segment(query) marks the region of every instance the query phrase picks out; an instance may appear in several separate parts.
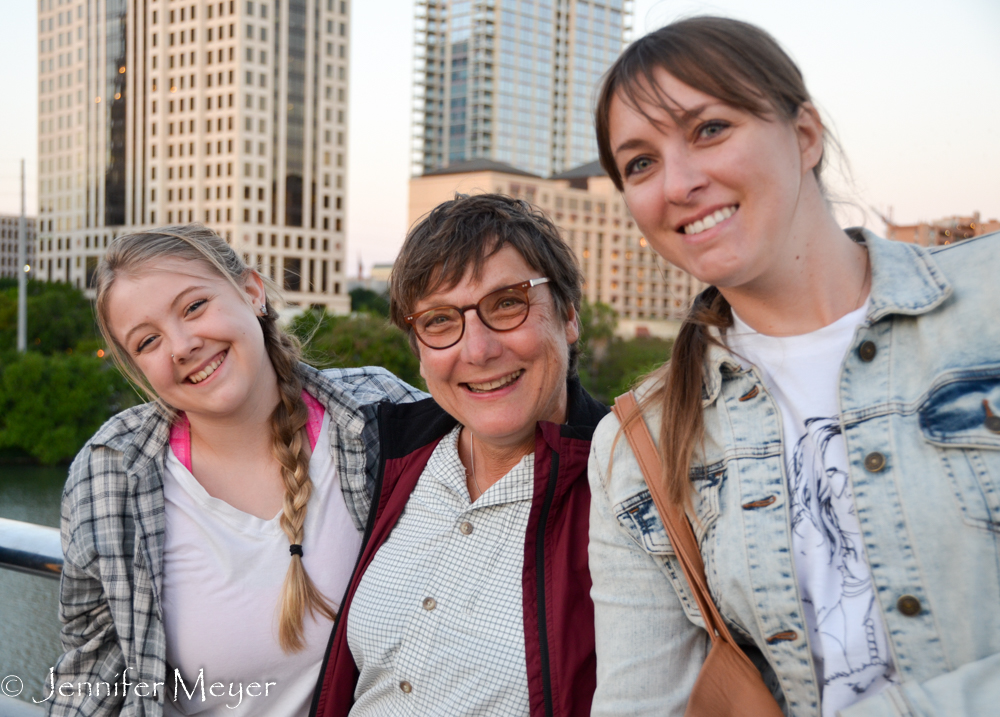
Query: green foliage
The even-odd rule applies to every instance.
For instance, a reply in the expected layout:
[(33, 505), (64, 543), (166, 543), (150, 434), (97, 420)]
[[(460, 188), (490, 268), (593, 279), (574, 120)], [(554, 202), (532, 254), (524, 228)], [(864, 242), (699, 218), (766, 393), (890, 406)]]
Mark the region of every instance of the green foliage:
[[(91, 303), (80, 290), (67, 283), (51, 283), (29, 280), (27, 287), (27, 342), (29, 350), (49, 354), (73, 349), (82, 341), (99, 339)], [(18, 292), (16, 279), (0, 279), (0, 352), (16, 349)]]
[(121, 375), (104, 360), (90, 354), (57, 354), (46, 356), (33, 351), (5, 361), (0, 370), (0, 447), (21, 450), (46, 465), (72, 458), (92, 434), (114, 413), (131, 404), (134, 395)]
[(71, 459), (96, 430), (113, 414), (137, 402), (137, 396), (107, 358), (97, 358), (103, 347), (94, 319), (92, 304), (81, 291), (69, 284), (29, 281), (27, 287), (27, 354), (16, 353), (18, 288), (16, 279), (0, 279), (0, 457), (28, 457), (47, 465)]
[(385, 317), (389, 317), (389, 302), (386, 296), (364, 288), (358, 287), (349, 292), (351, 299), (351, 308), (352, 312), (367, 312), (378, 316)]
[(610, 305), (600, 302), (592, 304), (584, 297), (580, 313), (581, 337), (578, 343), (581, 353), (581, 368), (589, 368), (590, 363), (600, 357), (607, 345), (614, 338), (614, 332), (617, 327), (617, 317), (613, 309)]
[(600, 359), (589, 364), (586, 373), (581, 363), (581, 380), (589, 392), (596, 398), (610, 405), (614, 398), (633, 387), (636, 381), (669, 359), (673, 344), (672, 340), (649, 337), (641, 337), (631, 340), (613, 339), (608, 344)]
[(412, 385), (425, 390), (425, 384), (419, 373), (419, 360), (411, 349), (406, 335), (381, 317), (365, 312), (347, 316), (333, 316), (327, 313), (313, 310), (304, 313), (294, 320), (290, 328), (300, 339), (305, 347), (306, 359), (309, 363), (320, 368), (374, 366), (381, 366)]
[(673, 341), (649, 337), (626, 340), (613, 336), (617, 326), (617, 318), (612, 306), (599, 302), (591, 304), (585, 300), (581, 308), (581, 325), (582, 329), (581, 346), (582, 352), (579, 369), (582, 384), (597, 399), (609, 404), (619, 395), (633, 387), (636, 381), (668, 360), (672, 349)]

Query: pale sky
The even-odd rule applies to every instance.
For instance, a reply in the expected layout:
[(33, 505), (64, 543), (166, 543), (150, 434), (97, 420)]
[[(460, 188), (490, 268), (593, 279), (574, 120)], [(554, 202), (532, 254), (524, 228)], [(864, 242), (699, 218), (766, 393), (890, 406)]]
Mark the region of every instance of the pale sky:
[[(868, 206), (892, 213), (897, 222), (906, 223), (980, 211), (983, 219), (1000, 217), (1000, 2), (993, 0), (746, 0), (693, 1), (635, 0), (634, 38), (679, 17), (707, 13), (725, 15), (756, 23), (774, 35), (801, 67), (813, 97), (841, 142), (854, 181), (827, 176), (836, 194), (857, 207), (845, 209), (844, 222), (866, 222), (878, 232), (884, 228), (870, 213), (867, 219), (859, 212)], [(406, 232), (411, 106), (413, 0), (354, 0), (347, 212), (348, 270), (352, 274), (360, 257), (366, 266), (393, 259)], [(20, 211), (19, 158), (27, 158), (29, 215), (36, 211), (37, 111), (36, 0), (4, 0), (0, 15), (0, 95), (6, 99), (0, 114), (0, 213)]]

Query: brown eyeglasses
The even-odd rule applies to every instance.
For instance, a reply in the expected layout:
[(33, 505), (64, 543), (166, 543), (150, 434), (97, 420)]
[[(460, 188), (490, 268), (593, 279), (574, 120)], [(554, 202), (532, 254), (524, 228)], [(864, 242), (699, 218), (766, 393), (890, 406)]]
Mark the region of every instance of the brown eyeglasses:
[(427, 309), (404, 317), (405, 322), (413, 327), (417, 337), (423, 344), (432, 349), (446, 349), (458, 343), (464, 334), (465, 324), (465, 312), (474, 309), (484, 325), (496, 332), (506, 332), (517, 328), (525, 322), (530, 309), (529, 288), (549, 282), (549, 278), (537, 278), (497, 289), (483, 297), (479, 302), (463, 307), (443, 306)]

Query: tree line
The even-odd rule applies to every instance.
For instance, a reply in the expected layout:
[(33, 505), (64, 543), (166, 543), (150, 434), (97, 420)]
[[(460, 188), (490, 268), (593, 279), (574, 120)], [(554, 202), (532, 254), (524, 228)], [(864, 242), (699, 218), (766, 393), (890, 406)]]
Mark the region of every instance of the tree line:
[[(28, 281), (28, 351), (22, 355), (16, 351), (17, 285), (14, 279), (0, 279), (0, 461), (27, 461), (50, 464), (71, 460), (91, 435), (112, 415), (144, 400), (113, 365), (96, 328), (93, 305), (81, 291), (68, 284)], [(417, 387), (426, 388), (406, 335), (388, 322), (388, 302), (385, 296), (361, 288), (351, 292), (352, 314), (337, 316), (311, 309), (295, 318), (289, 327), (303, 342), (306, 361), (320, 368), (380, 365)], [(613, 310), (605, 304), (585, 304), (581, 313), (582, 333), (579, 372), (582, 383), (597, 399), (608, 402), (669, 357), (672, 342), (654, 338), (640, 338), (626, 341), (614, 336), (616, 322)]]

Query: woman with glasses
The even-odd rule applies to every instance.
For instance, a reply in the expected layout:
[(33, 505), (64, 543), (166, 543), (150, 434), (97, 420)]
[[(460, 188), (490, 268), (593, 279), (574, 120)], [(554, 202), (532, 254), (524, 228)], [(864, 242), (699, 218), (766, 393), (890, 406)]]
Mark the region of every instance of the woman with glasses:
[(380, 413), (381, 463), (360, 559), (341, 609), (315, 699), (313, 715), (364, 717), (405, 714), (434, 715), (588, 715), (595, 684), (593, 614), (586, 550), (590, 500), (586, 471), (591, 434), (607, 409), (584, 392), (575, 374), (582, 280), (573, 255), (549, 221), (522, 202), (497, 195), (460, 196), (439, 206), (412, 229), (395, 264), (391, 282), (391, 319), (408, 333), (432, 398), (408, 406), (384, 406)]

